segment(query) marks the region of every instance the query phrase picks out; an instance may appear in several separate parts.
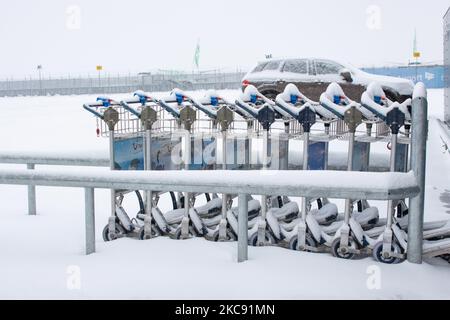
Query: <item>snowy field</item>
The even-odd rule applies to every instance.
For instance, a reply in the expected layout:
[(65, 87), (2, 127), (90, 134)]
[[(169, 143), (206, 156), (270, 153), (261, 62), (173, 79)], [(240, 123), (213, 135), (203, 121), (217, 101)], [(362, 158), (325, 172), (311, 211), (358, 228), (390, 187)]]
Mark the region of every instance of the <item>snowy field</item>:
[[(96, 298), (117, 299), (296, 299), (314, 298), (335, 299), (405, 299), (450, 298), (450, 265), (436, 258), (421, 265), (408, 264), (390, 265), (377, 264), (371, 257), (350, 261), (339, 260), (330, 255), (297, 252), (275, 247), (249, 248), (249, 261), (240, 264), (236, 263), (237, 243), (213, 243), (200, 238), (181, 241), (177, 241), (162, 237), (146, 241), (122, 239), (106, 244), (101, 238), (101, 231), (107, 220), (109, 191), (100, 189), (96, 193), (96, 213), (97, 252), (89, 256), (84, 256), (84, 194), (82, 189), (37, 187), (38, 216), (27, 216), (27, 192), (25, 186), (0, 186), (0, 202), (2, 206), (0, 213), (0, 298), (15, 299), (29, 298), (84, 299)], [(86, 156), (107, 154), (107, 139), (95, 137), (95, 120), (81, 108), (83, 102), (95, 101), (95, 96), (57, 96), (53, 97), (34, 97), (0, 98), (0, 152), (17, 151), (32, 151), (38, 153), (74, 153)], [(425, 217), (428, 221), (450, 219), (450, 182), (450, 156), (443, 153), (437, 119), (443, 119), (443, 90), (429, 90), (430, 131), (428, 145), (426, 204)], [(345, 158), (346, 143), (331, 142), (330, 162), (341, 163)], [(387, 166), (388, 156), (385, 143), (373, 146), (373, 158)], [(291, 162), (300, 163), (301, 144), (292, 146)], [(386, 203), (378, 202), (381, 217), (385, 214)], [(224, 91), (223, 95), (234, 97), (238, 91)], [(114, 95), (121, 99), (128, 95)], [(11, 164), (0, 167), (17, 167)], [(342, 202), (337, 202), (342, 210)]]

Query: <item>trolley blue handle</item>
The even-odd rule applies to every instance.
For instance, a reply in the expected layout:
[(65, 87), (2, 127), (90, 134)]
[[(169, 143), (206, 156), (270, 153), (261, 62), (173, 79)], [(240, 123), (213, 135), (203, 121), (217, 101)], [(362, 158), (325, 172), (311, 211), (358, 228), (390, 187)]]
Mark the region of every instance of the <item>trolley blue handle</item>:
[(104, 97), (97, 97), (96, 101), (100, 101), (104, 107), (108, 107), (112, 105), (111, 104), (112, 100), (108, 98)]
[(138, 97), (139, 101), (142, 105), (145, 105), (147, 101), (148, 102), (152, 102), (157, 103), (159, 102), (158, 99), (151, 97), (141, 90), (137, 90), (139, 91), (135, 91), (133, 95), (136, 97)]
[(135, 109), (130, 106), (129, 104), (134, 104), (139, 103), (143, 106), (145, 106), (148, 101), (152, 101), (153, 102), (158, 103), (158, 100), (151, 97), (146, 94), (142, 91), (138, 91), (134, 92), (133, 96), (137, 97), (137, 100), (133, 100), (123, 101), (120, 102), (121, 106), (128, 111), (133, 114), (140, 119), (141, 117), (141, 113)]

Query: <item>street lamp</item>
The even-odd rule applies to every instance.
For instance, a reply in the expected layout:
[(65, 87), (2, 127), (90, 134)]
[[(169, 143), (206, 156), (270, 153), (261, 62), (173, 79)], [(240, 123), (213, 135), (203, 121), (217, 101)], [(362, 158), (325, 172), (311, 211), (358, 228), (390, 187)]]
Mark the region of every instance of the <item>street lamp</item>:
[(43, 95), (42, 82), (41, 69), (42, 71), (42, 65), (38, 65), (37, 68), (39, 76), (39, 94), (42, 95)]
[(101, 90), (101, 71), (103, 70), (103, 66), (102, 65), (98, 65), (97, 64), (96, 69), (98, 72), (98, 81), (99, 93)]

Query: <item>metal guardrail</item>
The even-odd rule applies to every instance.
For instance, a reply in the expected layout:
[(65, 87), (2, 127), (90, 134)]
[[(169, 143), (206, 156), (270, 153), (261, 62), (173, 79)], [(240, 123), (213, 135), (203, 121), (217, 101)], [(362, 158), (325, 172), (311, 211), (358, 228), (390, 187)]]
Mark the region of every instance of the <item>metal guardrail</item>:
[[(85, 210), (86, 254), (95, 253), (95, 217), (94, 188), (194, 192), (211, 192), (229, 194), (239, 194), (238, 201), (239, 210), (238, 223), (238, 261), (247, 261), (248, 239), (247, 227), (248, 221), (247, 199), (249, 194), (260, 195), (281, 194), (289, 196), (310, 197), (346, 198), (350, 197), (371, 200), (389, 200), (402, 199), (416, 196), (420, 191), (413, 173), (334, 172), (328, 171), (276, 171), (276, 179), (266, 179), (272, 173), (266, 173), (259, 171), (202, 171), (191, 172), (169, 171), (162, 172), (152, 171), (109, 171), (97, 173), (93, 172), (54, 171), (43, 169), (32, 170), (22, 169), (0, 169), (0, 184), (39, 186), (79, 187), (85, 189)], [(341, 184), (341, 181), (355, 181), (350, 185)]]
[[(386, 173), (334, 171), (278, 171), (271, 173), (263, 173), (259, 171), (224, 171), (220, 170), (188, 171), (108, 171), (97, 173), (89, 172), (58, 171), (42, 169), (31, 170), (19, 169), (0, 169), (0, 184), (8, 184), (73, 187), (114, 189), (119, 190), (142, 190), (214, 193), (268, 195), (279, 194), (290, 196), (337, 198), (343, 199), (348, 198), (374, 200), (399, 200), (418, 194), (419, 190), (414, 176), (410, 173)], [(352, 181), (351, 187), (341, 181)]]
[(80, 156), (79, 153), (76, 153), (64, 155), (41, 155), (30, 153), (0, 153), (0, 163), (7, 164), (16, 164), (39, 165), (50, 165), (73, 166), (84, 166), (105, 167), (109, 167), (110, 162), (108, 158), (108, 152), (105, 153), (105, 157), (100, 156), (94, 156), (88, 157), (85, 155)]
[[(79, 153), (60, 155), (41, 155), (34, 153), (14, 153), (11, 152), (7, 153), (0, 153), (0, 163), (5, 164), (25, 164), (28, 170), (34, 170), (36, 165), (50, 165), (73, 166), (109, 167), (110, 160), (106, 157), (95, 156), (87, 157), (86, 155), (80, 156)], [(36, 199), (36, 189), (34, 185), (28, 185), (28, 215), (36, 215), (37, 210)]]
[[(37, 165), (66, 166), (106, 167), (109, 167), (110, 163), (107, 152), (106, 151), (104, 157), (99, 154), (87, 156), (87, 154), (80, 155), (80, 152), (65, 153), (65, 155), (37, 153), (31, 152), (0, 152), (0, 164), (25, 164), (29, 170), (34, 170)], [(37, 211), (36, 198), (36, 189), (34, 185), (28, 185), (28, 215), (35, 215)], [(329, 165), (329, 170), (345, 170), (345, 165), (340, 166), (334, 165)], [(371, 168), (371, 171), (381, 171), (377, 168)]]
[[(67, 153), (63, 155), (45, 153), (25, 152), (0, 152), (0, 164), (21, 164), (26, 165), (28, 170), (34, 170), (37, 165), (66, 166), (109, 167), (110, 163), (107, 152), (106, 151), (103, 157), (100, 153), (94, 155), (82, 154), (79, 152), (75, 152)], [(28, 185), (28, 211), (29, 215), (35, 215), (37, 211), (36, 206), (36, 189), (34, 185)], [(329, 170), (345, 170), (345, 165), (337, 165), (329, 164)], [(376, 167), (372, 167), (370, 171), (382, 171)]]

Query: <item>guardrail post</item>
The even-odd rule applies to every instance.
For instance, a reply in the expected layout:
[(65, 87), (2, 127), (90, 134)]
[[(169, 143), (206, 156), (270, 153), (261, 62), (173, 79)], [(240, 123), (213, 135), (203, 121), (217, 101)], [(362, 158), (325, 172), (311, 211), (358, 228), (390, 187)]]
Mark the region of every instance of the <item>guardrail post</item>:
[(85, 251), (86, 255), (88, 255), (95, 252), (95, 203), (94, 199), (95, 195), (94, 192), (94, 188), (85, 188), (85, 238), (86, 236)]
[(425, 189), (426, 157), (426, 147), (428, 132), (427, 110), (428, 106), (427, 98), (424, 96), (418, 96), (413, 99), (412, 104), (412, 125), (411, 158), (411, 167), (417, 180), (420, 190), (417, 196), (410, 199), (409, 217), (408, 226), (407, 259), (409, 262), (418, 264), (422, 263), (423, 245), (423, 231), (424, 211)]
[(238, 194), (238, 205), (239, 209), (238, 218), (238, 262), (243, 262), (248, 260), (248, 196), (245, 194)]
[[(32, 185), (28, 185), (28, 214), (31, 215), (36, 215), (36, 187)], [(32, 170), (36, 169), (35, 168), (35, 164), (33, 164), (29, 163), (31, 164), (27, 164), (27, 169)]]

